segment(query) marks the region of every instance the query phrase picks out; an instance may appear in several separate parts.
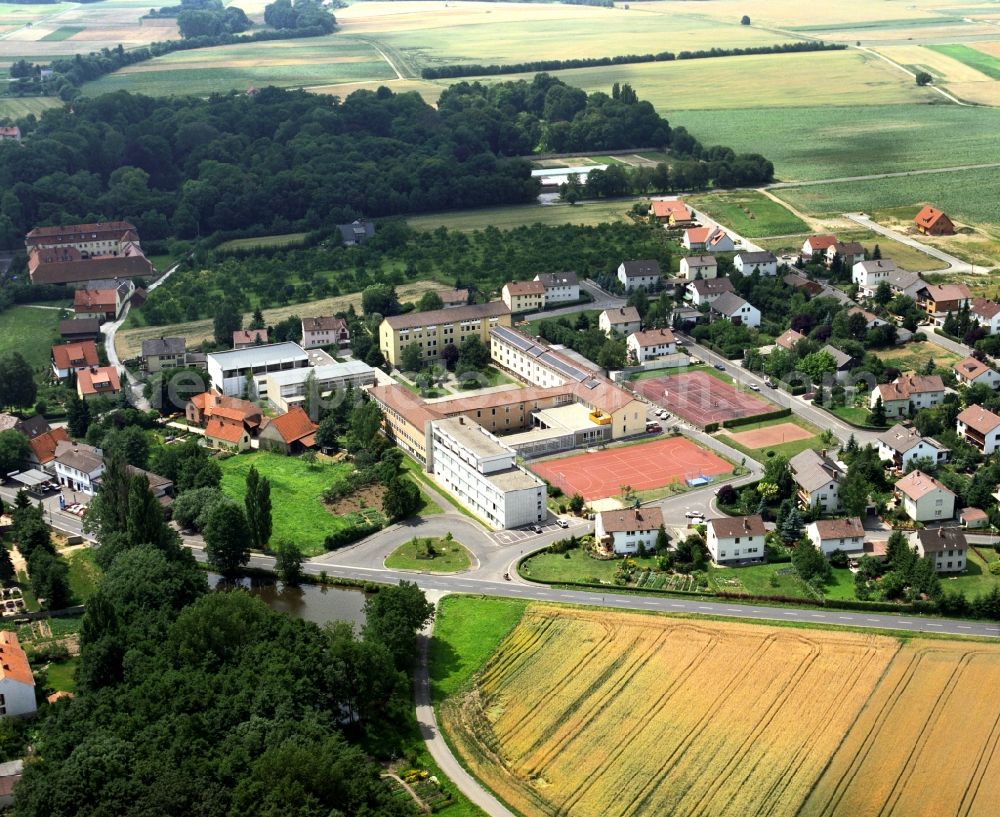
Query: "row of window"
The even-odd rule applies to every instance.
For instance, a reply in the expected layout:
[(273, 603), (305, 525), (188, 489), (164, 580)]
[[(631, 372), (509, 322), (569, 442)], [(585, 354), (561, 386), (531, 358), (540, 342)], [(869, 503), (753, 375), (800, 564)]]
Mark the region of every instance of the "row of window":
[[(755, 554), (759, 553), (759, 547), (748, 547), (744, 549), (744, 553), (748, 555), (751, 554)], [(742, 551), (738, 548), (733, 551), (733, 556), (740, 556)], [(724, 551), (720, 551), (720, 558), (725, 558), (727, 555), (727, 551), (723, 550)], [(736, 540), (738, 543), (739, 539)]]

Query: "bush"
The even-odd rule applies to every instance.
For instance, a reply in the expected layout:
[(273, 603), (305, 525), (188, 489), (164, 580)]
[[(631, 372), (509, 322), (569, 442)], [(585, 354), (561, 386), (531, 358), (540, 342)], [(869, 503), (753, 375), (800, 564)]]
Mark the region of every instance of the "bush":
[(840, 549), (837, 549), (830, 553), (828, 558), (830, 566), (836, 568), (846, 568), (849, 564), (849, 560), (846, 552)]
[(367, 522), (355, 525), (351, 527), (345, 528), (330, 534), (325, 538), (324, 543), (327, 550), (331, 550), (351, 544), (364, 538), (380, 530), (382, 526), (377, 523)]
[(739, 418), (722, 421), (722, 428), (730, 428), (760, 422), (787, 417), (792, 413), (790, 408), (786, 408), (773, 411), (768, 413)]
[(1000, 561), (995, 561), (989, 564), (989, 572), (994, 575), (1000, 575)]
[(714, 422), (708, 424), (704, 426), (704, 433), (711, 433), (719, 430), (720, 426), (719, 422)]

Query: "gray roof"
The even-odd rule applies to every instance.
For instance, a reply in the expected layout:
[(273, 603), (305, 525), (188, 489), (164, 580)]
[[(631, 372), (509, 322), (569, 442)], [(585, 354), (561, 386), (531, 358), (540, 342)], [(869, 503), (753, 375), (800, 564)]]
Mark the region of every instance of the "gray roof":
[(737, 254), (736, 258), (739, 258), (742, 264), (761, 264), (776, 263), (777, 259), (773, 252), (767, 251), (761, 251), (759, 252), (742, 252)]
[(70, 336), (88, 335), (97, 336), (100, 332), (100, 320), (95, 318), (79, 319), (67, 319), (59, 321), (59, 329), (60, 335), (65, 337)]
[(303, 383), (307, 380), (310, 374), (314, 374), (318, 383), (344, 378), (364, 376), (370, 375), (373, 383), (375, 378), (374, 369), (360, 360), (352, 359), (342, 362), (322, 365), (314, 367), (305, 367), (269, 373), (267, 377), (272, 381), (281, 386)]
[(373, 223), (365, 221), (357, 220), (349, 224), (343, 224), (337, 225), (337, 229), (340, 231), (342, 239), (345, 243), (359, 243), (371, 237), (375, 234), (375, 227)]
[(866, 272), (876, 272), (880, 271), (892, 273), (896, 272), (897, 268), (895, 262), (890, 259), (875, 259), (857, 262), (854, 266), (859, 267)]
[(937, 552), (943, 550), (955, 549), (964, 550), (968, 547), (965, 535), (961, 528), (955, 527), (941, 527), (937, 528), (926, 528), (915, 532), (915, 538), (919, 540), (925, 552)]
[(641, 318), (636, 307), (628, 306), (623, 307), (606, 309), (603, 314), (607, 315), (608, 319), (612, 326), (630, 323), (640, 322)]
[(931, 446), (940, 450), (947, 450), (934, 439), (927, 437), (923, 437), (914, 429), (907, 428), (899, 423), (877, 436), (877, 439), (885, 446), (903, 455), (922, 441)]
[(541, 282), (545, 287), (564, 286), (573, 286), (578, 284), (578, 277), (576, 272), (557, 272), (555, 273), (541, 273), (535, 276), (535, 280)]
[(654, 259), (647, 259), (643, 260), (623, 261), (624, 273), (627, 278), (638, 277), (659, 276), (661, 273), (659, 262)]
[(286, 361), (308, 361), (308, 355), (297, 343), (291, 342), (252, 346), (241, 349), (212, 353), (208, 355), (208, 360), (218, 363), (223, 370), (244, 369)]
[(146, 339), (142, 341), (141, 351), (142, 357), (148, 357), (170, 355), (181, 355), (185, 353), (186, 349), (186, 340), (182, 337), (174, 337), (164, 338), (158, 338)]
[(436, 325), (457, 323), (463, 321), (497, 317), (511, 313), (508, 308), (502, 301), (492, 301), (482, 304), (476, 304), (422, 312), (413, 312), (384, 318), (389, 326), (397, 330)]
[(693, 256), (685, 256), (683, 260), (687, 263), (688, 267), (713, 267), (717, 266), (717, 259), (712, 255), (695, 255)]
[(791, 458), (789, 463), (795, 482), (805, 490), (811, 492), (820, 488), (829, 482), (838, 480), (844, 475), (839, 467), (830, 459), (811, 449), (808, 449)]
[(711, 304), (711, 309), (716, 312), (723, 315), (730, 316), (736, 313), (744, 306), (748, 305), (749, 302), (732, 292), (724, 292)]
[(847, 367), (853, 359), (850, 355), (836, 348), (829, 344), (827, 344), (820, 350), (829, 354), (834, 360), (838, 370)]
[(58, 440), (55, 452), (55, 460), (65, 466), (89, 474), (94, 472), (103, 467), (103, 454), (101, 450), (88, 445)]
[(715, 278), (711, 279), (697, 279), (688, 284), (701, 296), (712, 294), (720, 294), (734, 291), (734, 287), (731, 280), (727, 278)]

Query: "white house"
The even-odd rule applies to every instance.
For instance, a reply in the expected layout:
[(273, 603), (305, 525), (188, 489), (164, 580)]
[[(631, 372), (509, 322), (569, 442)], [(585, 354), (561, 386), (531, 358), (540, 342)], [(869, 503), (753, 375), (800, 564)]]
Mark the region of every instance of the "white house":
[(775, 345), (789, 351), (793, 349), (798, 342), (805, 339), (805, 335), (802, 334), (793, 329), (789, 329), (775, 340)]
[(829, 247), (837, 242), (837, 236), (828, 234), (810, 236), (804, 241), (801, 252), (801, 257), (803, 261), (807, 263), (812, 261), (815, 256), (824, 254)]
[(956, 416), (956, 428), (958, 436), (973, 444), (982, 451), (984, 455), (992, 454), (1000, 445), (1000, 416), (978, 405), (971, 405)]
[(749, 516), (717, 518), (708, 520), (706, 541), (712, 560), (718, 564), (738, 562), (754, 562), (762, 560), (765, 555), (765, 538), (766, 532), (763, 520), (759, 515)]
[(501, 299), (512, 313), (531, 312), (542, 309), (546, 304), (546, 291), (544, 286), (540, 281), (532, 280), (531, 281), (509, 282), (504, 285), (501, 290)]
[(979, 384), (986, 385), (993, 389), (1000, 388), (1000, 374), (982, 362), (972, 357), (968, 357), (953, 366), (958, 385), (970, 386)]
[(753, 328), (759, 327), (761, 319), (761, 314), (759, 310), (747, 301), (731, 292), (726, 292), (715, 299), (711, 305), (711, 312), (721, 318)]
[(0, 717), (12, 717), (30, 715), (36, 712), (35, 683), (27, 657), (20, 645), (16, 633), (12, 631), (0, 631)]
[(736, 249), (731, 237), (725, 231), (718, 227), (694, 227), (685, 229), (682, 244), (687, 250), (694, 252), (701, 251), (709, 253), (724, 252), (731, 252)]
[(912, 461), (926, 458), (935, 463), (942, 463), (948, 460), (951, 451), (931, 438), (922, 436), (915, 430), (898, 424), (877, 436), (878, 454), (882, 460), (893, 463), (895, 467), (905, 470)]
[(535, 276), (533, 280), (542, 283), (545, 290), (545, 304), (579, 301), (580, 295), (580, 288), (577, 274), (573, 272), (556, 272), (554, 273), (542, 273)]
[(610, 335), (613, 330), (624, 336), (639, 330), (641, 326), (641, 320), (638, 312), (635, 307), (626, 306), (602, 311), (598, 319), (599, 328), (606, 334)]
[(881, 282), (889, 283), (892, 275), (897, 272), (896, 264), (890, 259), (877, 259), (875, 260), (859, 261), (852, 266), (852, 282), (858, 286), (865, 297), (872, 297)]
[(864, 260), (865, 256), (865, 251), (862, 245), (857, 242), (837, 242), (826, 248), (825, 254), (825, 262), (828, 267), (833, 265), (835, 258), (839, 257), (844, 265), (844, 269), (852, 269), (855, 264)]
[(843, 470), (835, 461), (824, 455), (809, 448), (790, 458), (789, 463), (793, 479), (797, 486), (799, 498), (806, 506), (819, 509), (824, 512), (836, 512), (840, 508), (839, 495), (839, 483), (845, 474)]
[(617, 273), (618, 279), (622, 284), (626, 292), (631, 292), (641, 287), (647, 290), (653, 290), (658, 288), (662, 279), (659, 262), (654, 259), (626, 261), (619, 266)]
[(347, 344), (350, 340), (350, 334), (346, 319), (333, 316), (302, 318), (302, 347), (308, 349), (334, 345), (334, 346)]
[(970, 305), (970, 317), (978, 322), (990, 335), (1000, 333), (1000, 304), (986, 299), (977, 297), (972, 299)]
[(699, 273), (702, 279), (712, 279), (716, 278), (718, 273), (717, 262), (714, 256), (710, 255), (702, 255), (686, 256), (681, 259), (679, 267), (679, 276), (689, 281), (695, 280)]
[(635, 555), (639, 550), (640, 546), (647, 551), (655, 548), (658, 531), (663, 524), (662, 510), (658, 507), (641, 507), (637, 508), (606, 511), (599, 513), (595, 525), (595, 536), (597, 541), (607, 546), (611, 546), (615, 553), (622, 555)]
[(913, 470), (896, 482), (895, 489), (902, 502), (904, 511), (913, 521), (924, 522), (950, 519), (954, 516), (955, 494), (935, 478), (919, 470)]
[(865, 533), (861, 520), (857, 517), (813, 521), (807, 527), (807, 535), (810, 540), (823, 554), (828, 555), (837, 550), (843, 551), (848, 553), (857, 552), (863, 549)]
[(763, 276), (777, 276), (777, 257), (770, 251), (760, 252), (739, 252), (734, 258), (734, 266), (742, 275), (750, 275), (756, 272)]
[(686, 293), (694, 305), (710, 304), (723, 293), (733, 293), (735, 289), (730, 278), (714, 278), (708, 279), (694, 280), (687, 284)]
[(964, 532), (958, 527), (937, 527), (913, 531), (909, 537), (910, 545), (916, 549), (918, 555), (932, 560), (936, 571), (940, 573), (961, 572), (966, 569), (968, 545)]
[(265, 378), (268, 373), (308, 367), (310, 363), (308, 354), (295, 342), (283, 342), (215, 353), (207, 354), (207, 368), (213, 389), (227, 396), (239, 396), (246, 391), (249, 372), (257, 393), (249, 399), (267, 398)]
[(629, 335), (626, 341), (627, 348), (638, 364), (666, 355), (676, 354), (676, 342), (672, 329), (662, 328), (635, 332)]
[(76, 492), (92, 495), (96, 493), (97, 487), (96, 482), (103, 473), (105, 468), (102, 450), (88, 445), (64, 441), (59, 441), (56, 446), (54, 462), (54, 469), (59, 485)]
[(936, 375), (911, 375), (902, 375), (891, 383), (878, 385), (872, 392), (870, 399), (870, 408), (874, 409), (879, 398), (881, 397), (886, 417), (891, 418), (905, 417), (921, 409), (937, 406), (943, 401), (945, 390), (941, 377)]

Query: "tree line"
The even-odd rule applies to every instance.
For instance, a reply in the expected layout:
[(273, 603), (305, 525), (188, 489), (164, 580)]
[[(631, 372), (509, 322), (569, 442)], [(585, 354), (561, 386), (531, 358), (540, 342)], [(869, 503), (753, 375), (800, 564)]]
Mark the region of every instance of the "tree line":
[(820, 41), (801, 41), (779, 44), (742, 48), (715, 48), (692, 51), (647, 53), (588, 58), (538, 60), (506, 64), (453, 64), (424, 68), (421, 73), (422, 78), (430, 80), (480, 76), (487, 76), (550, 71), (681, 60), (753, 55), (842, 50), (848, 46), (841, 44), (827, 43)]

